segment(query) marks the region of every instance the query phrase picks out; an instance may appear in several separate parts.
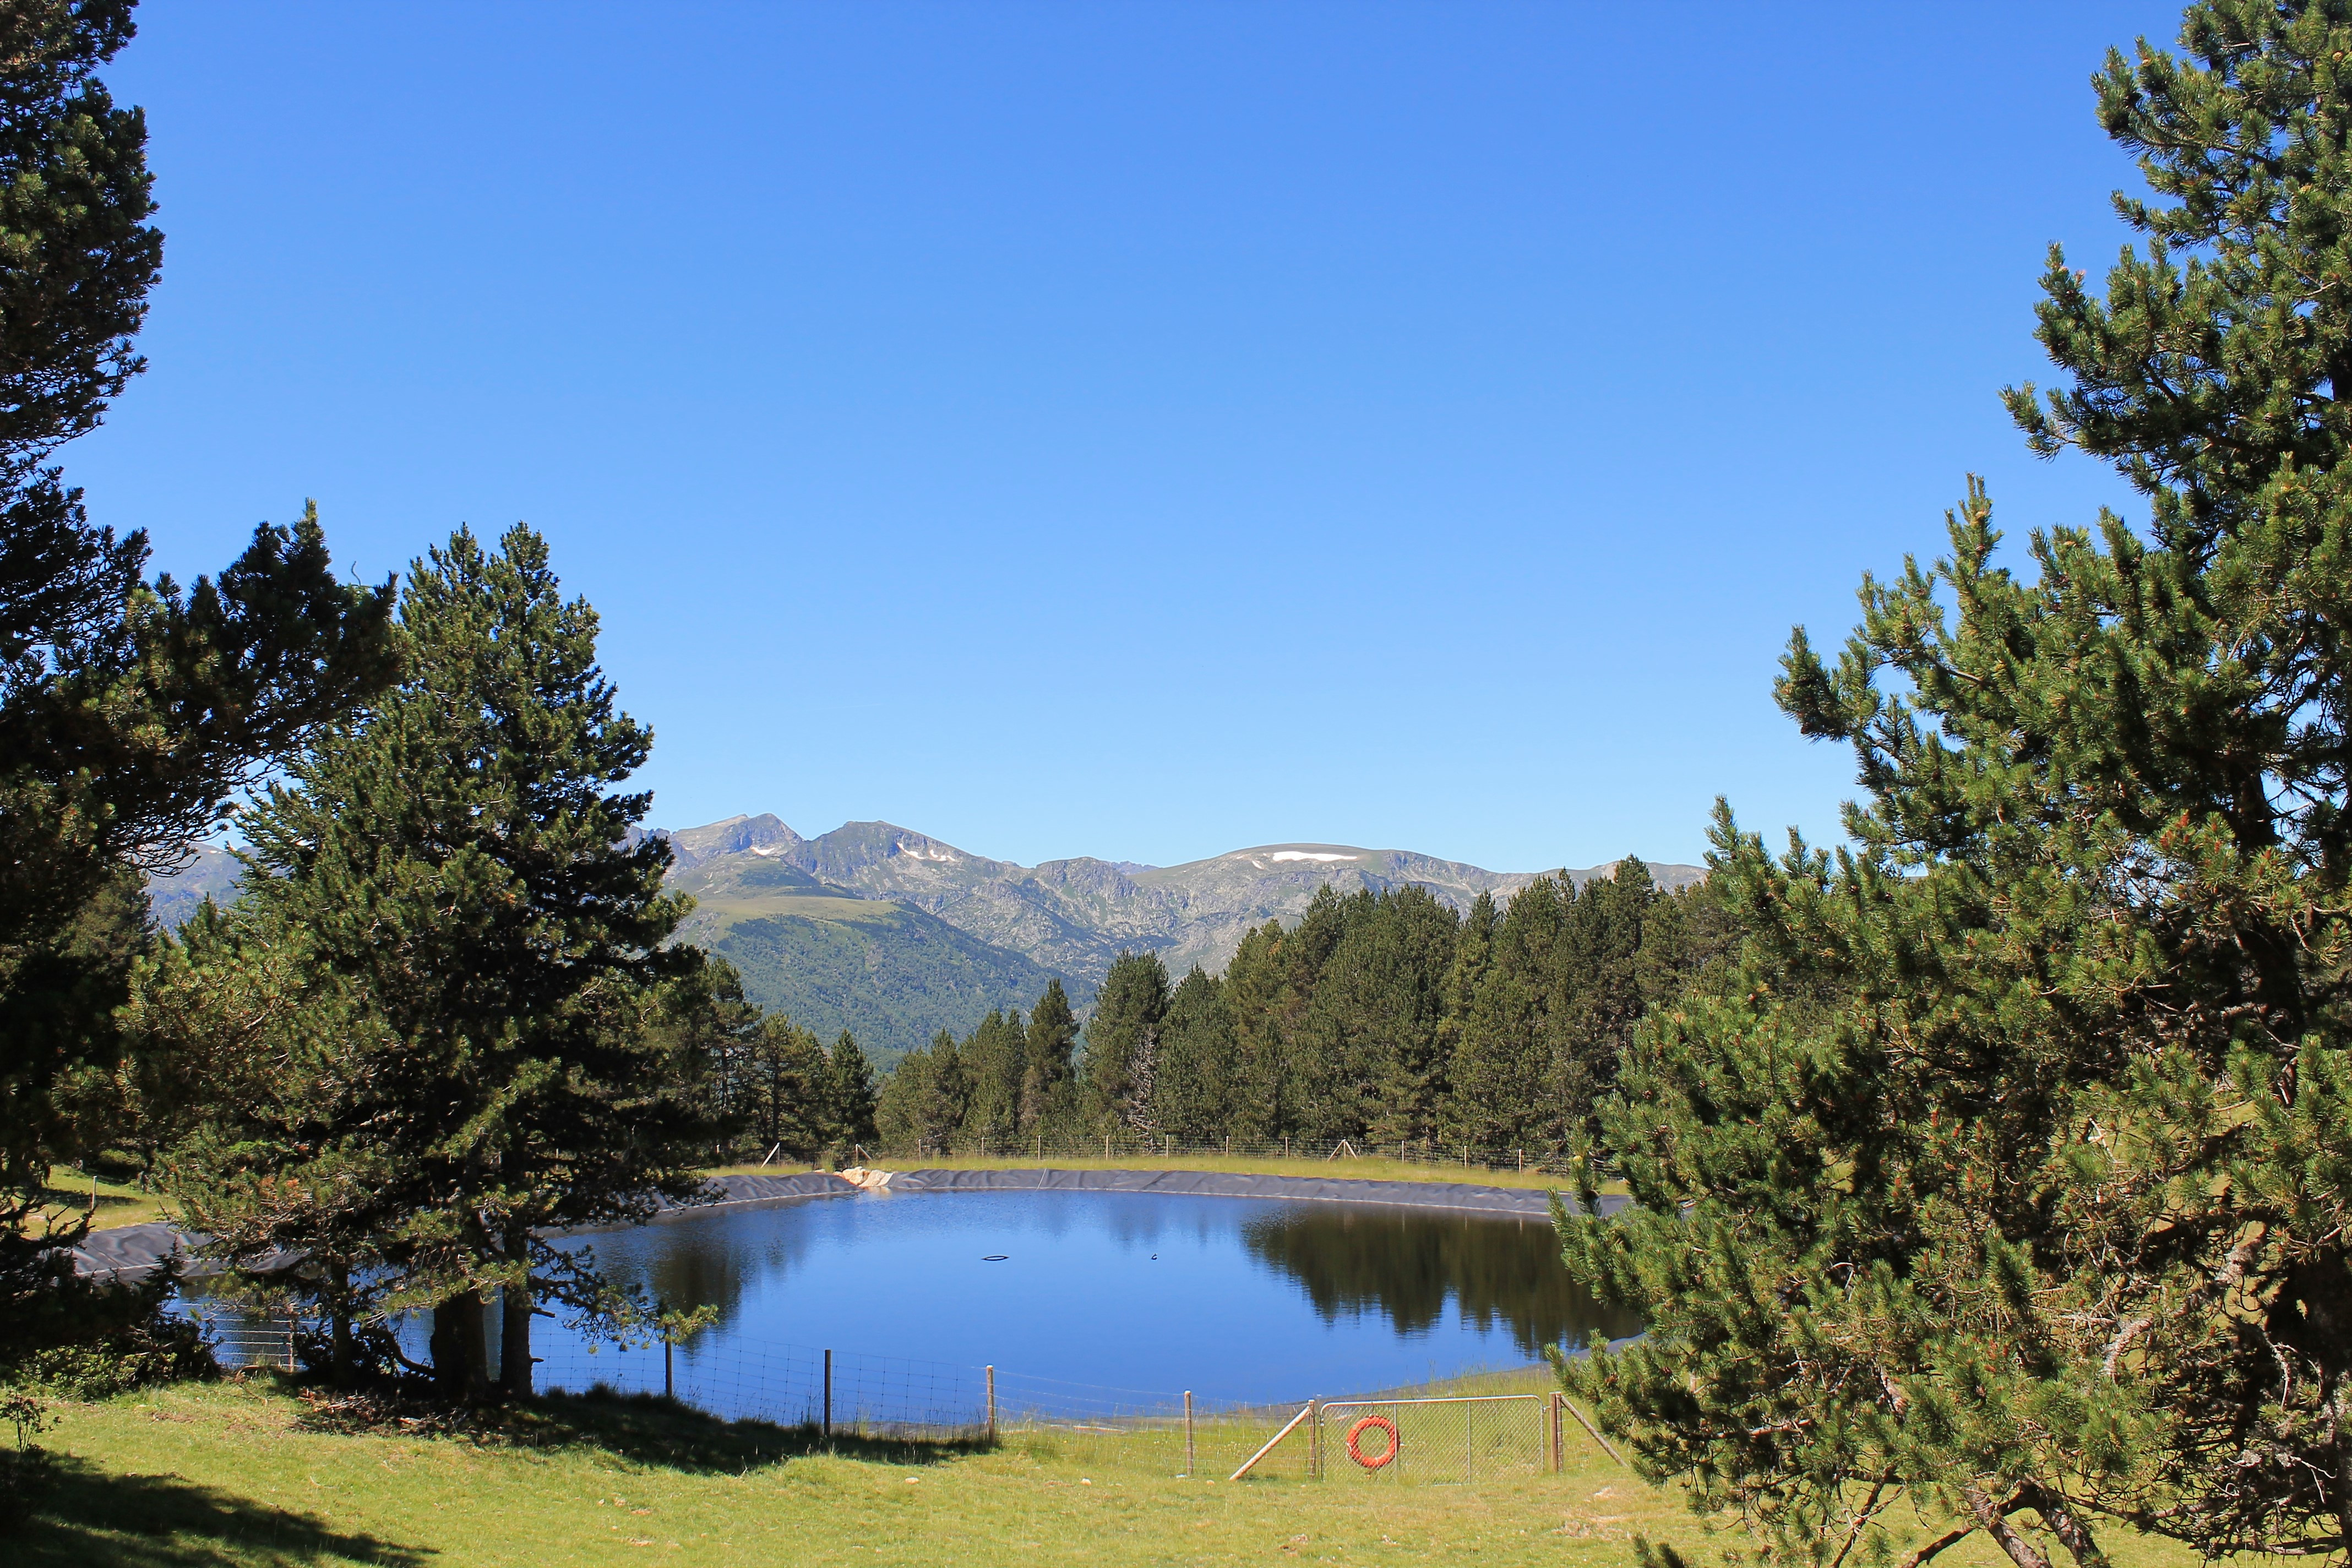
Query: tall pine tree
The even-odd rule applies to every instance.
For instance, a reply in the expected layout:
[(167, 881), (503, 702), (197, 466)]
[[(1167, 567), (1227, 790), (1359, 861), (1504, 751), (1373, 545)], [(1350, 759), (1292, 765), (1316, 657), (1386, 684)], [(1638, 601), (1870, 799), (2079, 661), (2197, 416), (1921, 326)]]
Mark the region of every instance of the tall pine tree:
[(1095, 1011), (1086, 1026), (1083, 1077), (1090, 1121), (1100, 1130), (1151, 1134), (1160, 1129), (1154, 1093), (1169, 998), (1166, 970), (1156, 952), (1122, 952), (1115, 958), (1097, 994)]
[(1050, 1133), (1070, 1123), (1076, 1113), (1075, 1055), (1078, 1026), (1059, 978), (1052, 979), (1029, 1015), (1020, 1091), (1019, 1131), (1024, 1139)]
[(1235, 1135), (1240, 1126), (1236, 1100), (1237, 1054), (1234, 1026), (1222, 983), (1195, 965), (1171, 993), (1160, 1028), (1161, 1037), (1152, 1091), (1153, 1116), (1161, 1131), (1187, 1140), (1204, 1141)]
[(463, 529), (414, 567), (401, 601), (404, 679), (365, 713), (325, 734), (245, 823), (252, 847), (241, 912), (261, 942), (293, 945), (318, 995), (364, 1022), (301, 1113), (309, 1127), (282, 1178), (331, 1163), (372, 1173), (373, 1187), (354, 1194), (379, 1261), (401, 1278), (394, 1303), (436, 1308), (436, 1357), (452, 1391), (478, 1396), (491, 1387), (483, 1310), (502, 1297), (502, 1384), (509, 1394), (528, 1393), (531, 1317), (545, 1295), (596, 1309), (602, 1284), (534, 1236), (545, 1227), (644, 1219), (660, 1199), (691, 1199), (702, 1190), (693, 1167), (710, 1141), (701, 1060), (681, 1057), (677, 1034), (657, 1026), (661, 984), (700, 962), (695, 949), (665, 945), (688, 905), (661, 890), (671, 853), (665, 838), (632, 836), (650, 796), (618, 789), (646, 759), (652, 734), (621, 711), (595, 660), (596, 614), (583, 601), (563, 599), (542, 539), (519, 525), (491, 552)]
[(21, 0), (0, 9), (0, 1358), (34, 1342), (14, 1321), (20, 1309), (48, 1317), (67, 1282), (79, 1223), (41, 1223), (49, 1164), (81, 1153), (85, 1123), (74, 1111), (119, 1061), (111, 1018), (142, 942), (136, 905), (141, 872), (171, 866), (221, 819), (229, 799), (310, 732), (388, 679), (389, 595), (339, 584), (314, 514), (290, 529), (264, 526), (228, 569), (184, 591), (167, 576), (147, 578), (148, 539), (96, 525), (47, 458), (58, 445), (90, 431), (143, 363), (132, 348), (162, 258), (141, 110), (116, 105), (99, 74), (132, 37), (132, 0)]
[(843, 1145), (871, 1143), (877, 1137), (877, 1084), (870, 1061), (849, 1031), (842, 1031), (827, 1058), (827, 1079), (833, 1141)]
[(2068, 384), (2009, 401), (2038, 450), (2072, 447), (2113, 461), (2148, 500), (2147, 518), (2033, 534), (2024, 579), (2000, 563), (1990, 501), (1976, 485), (1950, 522), (1948, 557), (1863, 586), (1863, 622), (1833, 665), (1793, 638), (1779, 698), (1806, 732), (1853, 745), (1864, 795), (1847, 814), (1852, 850), (1774, 857), (1722, 818), (1715, 876), (1748, 939), (1737, 973), (1639, 1030), (1603, 1133), (1640, 1206), (1623, 1224), (1568, 1223), (1570, 1268), (1606, 1299), (1642, 1310), (1652, 1331), (1636, 1347), (1568, 1369), (1651, 1473), (1691, 1476), (1699, 1505), (1738, 1507), (1782, 1558), (1830, 1563), (1898, 1547), (1898, 1509), (1940, 1516), (1919, 1557), (1981, 1531), (2021, 1568), (2041, 1568), (2052, 1539), (2091, 1565), (2101, 1515), (2180, 1538), (2206, 1553), (2341, 1552), (2352, 1544), (2352, 1058), (2347, 1053), (2347, 584), (2352, 584), (2352, 473), (2344, 464), (2352, 367), (2352, 5), (2213, 0), (2187, 11), (2179, 54), (2113, 55), (2096, 82), (2101, 121), (2138, 160), (2153, 200), (2116, 199), (2145, 241), (2110, 269), (2102, 299), (2053, 251), (2039, 335)]

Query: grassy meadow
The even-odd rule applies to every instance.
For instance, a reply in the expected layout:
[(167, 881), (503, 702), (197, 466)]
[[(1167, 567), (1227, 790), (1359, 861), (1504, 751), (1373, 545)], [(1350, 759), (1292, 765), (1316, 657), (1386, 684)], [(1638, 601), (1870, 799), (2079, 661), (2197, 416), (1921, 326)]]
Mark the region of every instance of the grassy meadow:
[(133, 1184), (72, 1166), (51, 1165), (47, 1178), (46, 1202), (65, 1215), (77, 1218), (90, 1212), (94, 1228), (122, 1226), (171, 1216), (173, 1211), (166, 1198)]
[[(47, 1444), (58, 1458), (59, 1481), (7, 1546), (14, 1568), (184, 1568), (211, 1564), (811, 1564), (1366, 1563), (1631, 1568), (1635, 1531), (1698, 1546), (1703, 1534), (1672, 1494), (1645, 1486), (1572, 1434), (1564, 1474), (1378, 1490), (1356, 1481), (1285, 1476), (1232, 1483), (1221, 1472), (1183, 1478), (1181, 1436), (1171, 1431), (1014, 1430), (995, 1447), (839, 1439), (827, 1446), (807, 1430), (719, 1421), (653, 1400), (551, 1397), (479, 1429), (446, 1429), (423, 1413), (357, 1425), (267, 1375), (63, 1405)], [(2187, 1555), (2117, 1540), (2118, 1568), (2189, 1568)], [(1958, 1548), (1941, 1560), (1959, 1568), (2000, 1568), (1993, 1552)]]

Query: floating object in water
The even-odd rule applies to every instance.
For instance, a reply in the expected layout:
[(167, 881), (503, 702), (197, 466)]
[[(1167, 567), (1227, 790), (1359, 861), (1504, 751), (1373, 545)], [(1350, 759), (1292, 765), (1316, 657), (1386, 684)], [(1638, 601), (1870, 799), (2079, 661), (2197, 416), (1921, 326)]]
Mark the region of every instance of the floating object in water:
[(1007, 1255), (990, 1255), (983, 1258), (982, 1261), (992, 1262), (1008, 1260)]

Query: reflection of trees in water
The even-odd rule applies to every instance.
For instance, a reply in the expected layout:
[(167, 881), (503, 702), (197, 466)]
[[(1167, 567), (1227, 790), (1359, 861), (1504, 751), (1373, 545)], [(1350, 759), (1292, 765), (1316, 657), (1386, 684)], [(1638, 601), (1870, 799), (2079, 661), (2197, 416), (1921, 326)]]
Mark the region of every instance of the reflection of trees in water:
[(1252, 1255), (1297, 1279), (1327, 1322), (1341, 1313), (1383, 1312), (1402, 1335), (1425, 1332), (1441, 1320), (1451, 1297), (1465, 1319), (1486, 1331), (1502, 1322), (1527, 1355), (1564, 1341), (1581, 1346), (1596, 1331), (1612, 1339), (1639, 1331), (1639, 1322), (1625, 1314), (1605, 1312), (1569, 1278), (1559, 1258), (1559, 1240), (1549, 1222), (1332, 1205), (1286, 1209), (1245, 1224), (1243, 1237)]
[(616, 1284), (634, 1286), (671, 1308), (719, 1307), (723, 1323), (735, 1321), (743, 1294), (754, 1279), (783, 1278), (811, 1247), (812, 1237), (804, 1226), (760, 1224), (762, 1215), (699, 1215), (648, 1226), (640, 1230), (596, 1232), (572, 1239), (572, 1244), (593, 1249), (602, 1271)]

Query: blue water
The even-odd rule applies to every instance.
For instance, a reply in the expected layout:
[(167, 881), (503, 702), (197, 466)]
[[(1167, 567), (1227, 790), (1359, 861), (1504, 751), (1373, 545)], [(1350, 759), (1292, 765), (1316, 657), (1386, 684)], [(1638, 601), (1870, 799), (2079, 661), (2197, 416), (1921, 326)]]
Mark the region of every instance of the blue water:
[[(721, 1211), (573, 1238), (612, 1279), (636, 1284), (672, 1306), (715, 1305), (720, 1321), (677, 1352), (671, 1372), (679, 1394), (723, 1413), (790, 1415), (816, 1398), (823, 1348), (835, 1350), (838, 1408), (863, 1398), (875, 1415), (923, 1420), (977, 1400), (981, 1365), (995, 1365), (1003, 1404), (1073, 1411), (1163, 1408), (1188, 1388), (1205, 1405), (1256, 1404), (1378, 1389), (1536, 1360), (1544, 1346), (1632, 1332), (1633, 1325), (1604, 1316), (1567, 1279), (1549, 1226), (1540, 1221), (1338, 1205), (1148, 1194), (1011, 1192), (827, 1197), (762, 1209)], [(661, 1387), (661, 1350), (594, 1351), (565, 1325), (542, 1320), (534, 1345), (542, 1385)]]
[[(1603, 1312), (1567, 1278), (1549, 1224), (1538, 1220), (1346, 1204), (1069, 1190), (851, 1195), (694, 1213), (656, 1224), (568, 1237), (558, 1245), (592, 1251), (599, 1271), (673, 1308), (714, 1307), (718, 1321), (673, 1351), (592, 1341), (556, 1313), (533, 1330), (539, 1388), (664, 1390), (719, 1415), (814, 1421), (825, 1411), (825, 1351), (833, 1352), (832, 1409), (836, 1422), (974, 1425), (987, 1409), (986, 1366), (994, 1366), (1000, 1411), (1084, 1418), (1173, 1411), (1188, 1389), (1202, 1407), (1264, 1405), (1374, 1392), (1471, 1372), (1526, 1365), (1549, 1347), (1635, 1333), (1638, 1323)], [(196, 1284), (189, 1303), (230, 1328), (241, 1315)], [(410, 1356), (426, 1356), (426, 1323), (412, 1318), (398, 1328)], [(496, 1311), (486, 1314), (498, 1358)]]

